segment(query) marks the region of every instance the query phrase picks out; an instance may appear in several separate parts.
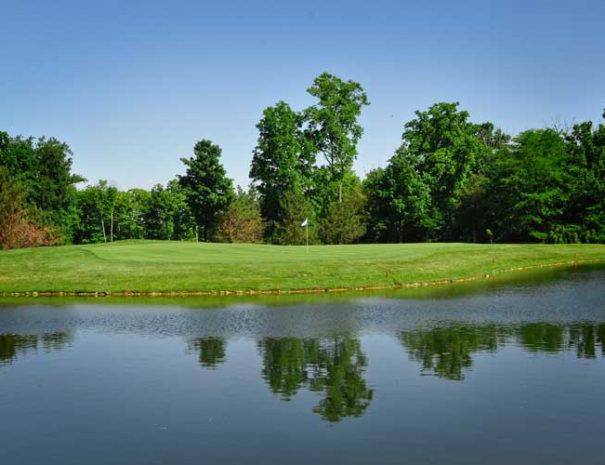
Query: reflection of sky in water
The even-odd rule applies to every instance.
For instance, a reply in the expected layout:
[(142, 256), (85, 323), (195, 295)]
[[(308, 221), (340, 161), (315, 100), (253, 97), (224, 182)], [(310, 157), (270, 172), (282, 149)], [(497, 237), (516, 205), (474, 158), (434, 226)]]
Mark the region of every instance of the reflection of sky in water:
[(605, 382), (604, 340), (605, 336), (604, 273), (596, 271), (535, 287), (507, 286), (485, 293), (449, 299), (400, 300), (376, 299), (295, 304), (283, 307), (241, 305), (224, 309), (206, 310), (183, 308), (92, 305), (1, 307), (0, 321), (0, 460), (18, 463), (199, 463), (200, 457), (209, 463), (269, 463), (286, 459), (293, 463), (484, 463), (489, 456), (489, 463), (601, 463), (604, 409), (601, 393)]

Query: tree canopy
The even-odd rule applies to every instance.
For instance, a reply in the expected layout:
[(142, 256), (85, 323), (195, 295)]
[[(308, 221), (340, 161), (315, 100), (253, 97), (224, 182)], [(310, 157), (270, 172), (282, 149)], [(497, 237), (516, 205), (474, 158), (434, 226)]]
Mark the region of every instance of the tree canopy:
[(233, 200), (235, 196), (232, 180), (226, 176), (226, 172), (220, 161), (221, 153), (220, 147), (209, 140), (204, 139), (194, 144), (194, 157), (180, 159), (186, 165), (186, 174), (177, 176), (185, 194), (187, 202), (195, 220), (196, 225), (202, 229), (202, 235), (205, 240), (210, 240), (215, 232), (220, 213), (224, 212)]
[(352, 169), (363, 132), (360, 117), (369, 100), (361, 84), (325, 72), (314, 79), (307, 92), (314, 100), (308, 108), (294, 109), (283, 99), (264, 109), (256, 126), (258, 135), (249, 166), (250, 189), (235, 188), (223, 165), (221, 147), (206, 138), (195, 143), (191, 157), (181, 158), (185, 172), (149, 189), (134, 188), (123, 190), (104, 180), (82, 187), (83, 177), (72, 172), (72, 151), (67, 144), (54, 138), (14, 136), (0, 130), (0, 247), (7, 248), (64, 243), (86, 243), (130, 239), (192, 240), (305, 244), (307, 230), (300, 225), (307, 220), (310, 243), (458, 241), (489, 242), (605, 243), (605, 123), (585, 120), (565, 129), (560, 127), (530, 128), (515, 135), (506, 134), (491, 121), (476, 122), (457, 102), (440, 102), (415, 112), (411, 120), (402, 124), (401, 142), (384, 166), (369, 171), (362, 179)]

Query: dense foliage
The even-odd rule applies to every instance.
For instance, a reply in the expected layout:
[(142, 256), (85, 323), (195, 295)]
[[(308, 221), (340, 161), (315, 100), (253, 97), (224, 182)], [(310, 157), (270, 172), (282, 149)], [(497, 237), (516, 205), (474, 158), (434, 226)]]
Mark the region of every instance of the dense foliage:
[[(204, 138), (195, 144), (192, 157), (182, 158), (184, 173), (149, 190), (137, 189), (122, 191), (104, 181), (77, 189), (85, 179), (71, 172), (72, 154), (68, 145), (53, 138), (25, 138), (0, 132), (0, 249), (64, 243), (88, 243), (128, 239), (199, 240), (231, 242), (266, 242), (278, 244), (304, 244), (308, 239), (312, 243), (463, 241), (476, 242), (547, 242), (552, 243), (605, 242), (605, 123), (581, 122), (566, 131), (555, 128), (530, 129), (511, 138), (489, 122), (476, 123), (457, 103), (438, 103), (415, 113), (414, 119), (404, 124), (401, 143), (385, 167), (370, 171), (362, 181), (352, 169), (363, 130), (358, 118), (369, 101), (362, 85), (323, 72), (307, 90), (317, 103), (296, 112), (283, 100), (265, 109), (257, 126), (259, 134), (250, 165), (251, 189), (236, 191), (221, 162), (221, 147)], [(301, 226), (307, 219), (308, 229)]]

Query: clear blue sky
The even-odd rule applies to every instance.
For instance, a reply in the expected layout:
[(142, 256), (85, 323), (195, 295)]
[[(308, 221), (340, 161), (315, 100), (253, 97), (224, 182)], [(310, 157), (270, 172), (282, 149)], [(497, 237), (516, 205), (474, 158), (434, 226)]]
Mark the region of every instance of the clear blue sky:
[(69, 143), (74, 153), (74, 170), (94, 182), (103, 177), (121, 188), (146, 187), (165, 182), (184, 170), (178, 158), (190, 155), (195, 141), (207, 137), (223, 147), (224, 166), (237, 183), (246, 185), (250, 159), (257, 135), (255, 126), (264, 108), (283, 98), (298, 110), (313, 102), (306, 92), (314, 77), (324, 71), (362, 83), (372, 103), (361, 116), (365, 131), (355, 168), (360, 175), (385, 164), (400, 141), (403, 124), (413, 117), (413, 112), (438, 101), (459, 101), (475, 121), (489, 120), (510, 133), (559, 121), (598, 120), (605, 105), (605, 2), (601, 0), (415, 1), (250, 1), (126, 1), (0, 0), (0, 128), (12, 134), (54, 136)]

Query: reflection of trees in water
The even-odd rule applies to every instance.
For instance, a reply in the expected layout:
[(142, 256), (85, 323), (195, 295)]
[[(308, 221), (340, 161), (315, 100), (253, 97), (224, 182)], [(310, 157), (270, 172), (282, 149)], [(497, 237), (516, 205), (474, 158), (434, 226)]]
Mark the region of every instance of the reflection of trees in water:
[(578, 358), (596, 358), (599, 347), (602, 356), (605, 356), (605, 323), (580, 322), (568, 325), (561, 325), (545, 323), (533, 323), (522, 325), (517, 333), (517, 340), (521, 344), (528, 350), (535, 352), (557, 353), (563, 351), (575, 350)]
[(479, 352), (494, 352), (500, 347), (508, 343), (517, 343), (532, 352), (557, 353), (564, 351), (574, 350), (579, 358), (595, 358), (600, 347), (601, 354), (605, 357), (605, 323), (584, 322), (570, 325), (547, 323), (529, 323), (516, 326), (488, 324), (479, 325), (463, 324), (455, 324), (424, 330), (403, 331), (399, 335), (400, 340), (408, 352), (410, 359), (421, 363), (424, 370), (431, 372), (440, 377), (453, 380), (464, 380), (464, 372), (472, 366), (473, 362), (472, 354)]
[(407, 350), (410, 358), (421, 363), (424, 370), (430, 371), (441, 377), (454, 380), (464, 380), (464, 370), (472, 366), (472, 353), (481, 351), (494, 352), (503, 341), (503, 336), (498, 326), (491, 324), (478, 326), (468, 325), (454, 325), (443, 327), (438, 327), (428, 330), (403, 331), (400, 335), (400, 340)]
[(283, 338), (266, 338), (258, 342), (258, 345), (263, 357), (263, 365), (262, 374), (263, 378), (268, 384), (272, 392), (281, 394), (285, 400), (289, 400), (307, 380), (307, 360), (309, 356), (311, 341), (303, 339), (288, 337)]
[(373, 395), (373, 390), (368, 388), (362, 375), (364, 369), (367, 365), (367, 358), (361, 350), (361, 345), (358, 339), (339, 337), (335, 337), (322, 343), (315, 342), (316, 349), (311, 360), (311, 378), (309, 384), (310, 390), (324, 393), (324, 397), (314, 409), (314, 412), (318, 413), (325, 419), (329, 421), (339, 421), (342, 417), (353, 416), (361, 416), (371, 402)]
[(578, 358), (596, 358), (597, 351), (597, 347), (600, 346), (602, 356), (605, 357), (605, 323), (596, 325), (588, 323), (581, 323), (583, 324), (571, 325), (569, 333), (569, 344), (571, 347), (575, 347)]
[(259, 341), (258, 345), (263, 357), (263, 377), (273, 392), (281, 395), (283, 399), (288, 400), (301, 388), (324, 394), (323, 398), (313, 410), (326, 420), (333, 422), (349, 416), (361, 416), (372, 400), (373, 390), (368, 388), (362, 374), (367, 364), (367, 359), (361, 348), (359, 339), (343, 336), (334, 336), (326, 339), (273, 338), (265, 338)]
[(7, 333), (5, 334), (0, 334), (0, 364), (9, 364), (16, 360), (19, 354), (24, 354), (30, 351), (37, 351), (40, 347), (47, 352), (61, 350), (70, 345), (73, 339), (71, 335), (67, 333), (48, 333), (40, 335), (24, 335)]
[(219, 364), (224, 362), (226, 358), (226, 343), (224, 339), (219, 337), (203, 337), (194, 340), (190, 343), (189, 348), (194, 351), (199, 352), (199, 363), (204, 367), (213, 369), (217, 367)]

